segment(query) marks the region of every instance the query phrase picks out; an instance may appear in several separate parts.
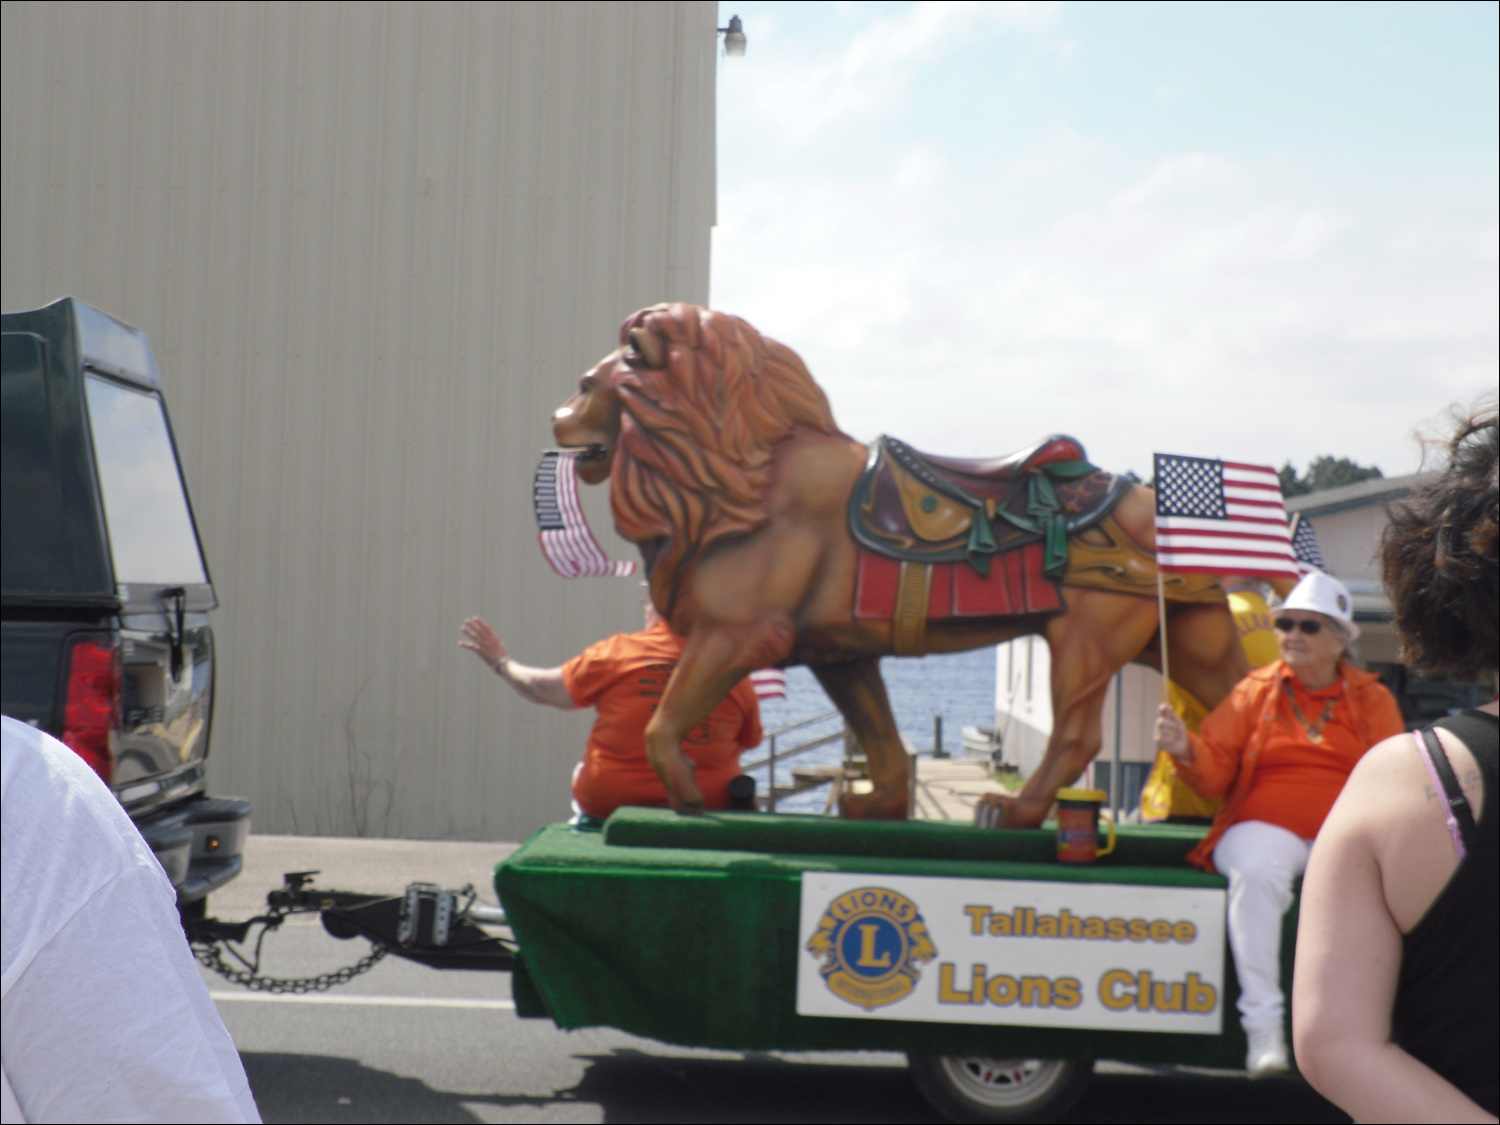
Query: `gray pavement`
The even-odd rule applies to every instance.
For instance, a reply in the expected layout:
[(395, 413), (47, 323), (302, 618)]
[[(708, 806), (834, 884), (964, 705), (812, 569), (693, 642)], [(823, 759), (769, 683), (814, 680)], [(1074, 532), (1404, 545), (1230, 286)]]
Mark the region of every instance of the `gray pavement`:
[[(909, 1081), (902, 1056), (886, 1053), (748, 1054), (674, 1047), (607, 1029), (562, 1032), (546, 1021), (517, 1019), (506, 973), (440, 972), (389, 956), (369, 973), (327, 994), (274, 998), (236, 988), (208, 973), (204, 977), (239, 1048), (263, 1115), (268, 1122), (499, 1122), (938, 1121)], [(395, 893), (417, 879), (456, 887), (471, 881), (493, 899), (488, 872), (516, 845), (252, 836), (244, 875), (211, 902), (211, 913), (229, 920), (260, 911), (265, 895), (286, 870), (321, 869), (321, 886)], [(1347, 1121), (1296, 1078), (1251, 1083), (1241, 1075), (1102, 1064), (1087, 1096), (1065, 1120), (1121, 1122)], [(298, 977), (337, 968), (368, 952), (367, 943), (332, 939), (313, 918), (294, 919), (266, 940), (265, 973)]]

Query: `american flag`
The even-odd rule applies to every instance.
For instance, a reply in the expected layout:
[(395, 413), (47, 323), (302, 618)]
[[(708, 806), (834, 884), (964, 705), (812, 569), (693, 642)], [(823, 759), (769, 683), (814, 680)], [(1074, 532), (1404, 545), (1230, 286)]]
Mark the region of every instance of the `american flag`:
[(763, 703), (769, 700), (786, 698), (786, 675), (784, 671), (773, 667), (750, 672), (750, 679), (758, 700)]
[(534, 508), (539, 530), (539, 542), (544, 555), (557, 574), (568, 578), (610, 576), (631, 576), (637, 569), (634, 561), (612, 561), (607, 558), (588, 525), (579, 501), (576, 476), (577, 450), (552, 450), (544, 453), (536, 469), (533, 485)]
[(1294, 513), (1290, 519), (1289, 531), (1298, 569), (1299, 575), (1304, 576), (1313, 570), (1326, 572), (1326, 567), (1313, 526), (1304, 517), (1302, 513)]
[(1177, 572), (1299, 577), (1299, 572), (1293, 550), (1277, 474), (1272, 467), (1195, 457), (1155, 454), (1157, 564), (1163, 572)]

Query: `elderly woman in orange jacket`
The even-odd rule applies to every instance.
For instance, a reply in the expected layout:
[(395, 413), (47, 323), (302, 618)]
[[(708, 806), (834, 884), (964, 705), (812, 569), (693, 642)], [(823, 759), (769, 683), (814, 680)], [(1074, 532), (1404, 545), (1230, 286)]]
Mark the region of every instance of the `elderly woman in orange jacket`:
[(1357, 762), (1370, 747), (1404, 729), (1397, 702), (1372, 674), (1360, 671), (1343, 659), (1347, 645), (1357, 635), (1348, 592), (1335, 578), (1313, 571), (1292, 592), (1274, 618), (1281, 660), (1251, 672), (1203, 722), (1200, 735), (1191, 735), (1176, 714), (1163, 704), (1156, 722), (1156, 743), (1176, 759), (1179, 776), (1206, 799), (1225, 798), (1207, 836), (1189, 857), (1196, 865), (1229, 877), (1228, 930), (1241, 989), (1239, 1009), (1249, 1043), (1247, 1069), (1255, 1076), (1283, 1070), (1288, 1066), (1279, 960), (1282, 919), (1291, 902), (1293, 882), (1306, 867), (1313, 840)]

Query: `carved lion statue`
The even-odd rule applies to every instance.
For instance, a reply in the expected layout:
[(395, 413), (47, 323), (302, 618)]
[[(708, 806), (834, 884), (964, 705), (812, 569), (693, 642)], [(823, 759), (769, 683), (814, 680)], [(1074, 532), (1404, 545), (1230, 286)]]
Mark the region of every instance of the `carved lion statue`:
[[(747, 672), (769, 665), (808, 664), (867, 753), (873, 793), (843, 798), (845, 815), (904, 818), (908, 809), (908, 763), (881, 679), (878, 660), (897, 650), (893, 618), (854, 613), (856, 580), (863, 557), (850, 529), (851, 495), (873, 454), (836, 427), (826, 397), (795, 353), (734, 316), (687, 304), (664, 304), (638, 311), (621, 325), (618, 347), (583, 376), (578, 389), (552, 416), (557, 443), (580, 450), (579, 473), (588, 484), (609, 481), (616, 530), (641, 548), (655, 608), (688, 642), (646, 732), (646, 752), (678, 811), (697, 812), (703, 804), (680, 741)], [(1052, 648), (1054, 729), (1043, 763), (1005, 813), (1009, 824), (1039, 823), (1057, 789), (1077, 776), (1101, 746), (1100, 706), (1112, 673), (1133, 658), (1151, 659), (1156, 638), (1153, 493), (1135, 485), (1114, 491), (1111, 534), (1089, 551), (1129, 551), (1151, 571), (1149, 593), (1056, 584), (1050, 610), (926, 620), (920, 652), (953, 652), (1040, 632)], [(1238, 681), (1246, 666), (1222, 592), (1215, 604), (1174, 605), (1168, 626), (1175, 679), (1211, 707)], [(930, 463), (976, 472), (975, 487), (1011, 488), (1012, 467), (1034, 462), (1010, 457), (980, 465), (935, 458)]]

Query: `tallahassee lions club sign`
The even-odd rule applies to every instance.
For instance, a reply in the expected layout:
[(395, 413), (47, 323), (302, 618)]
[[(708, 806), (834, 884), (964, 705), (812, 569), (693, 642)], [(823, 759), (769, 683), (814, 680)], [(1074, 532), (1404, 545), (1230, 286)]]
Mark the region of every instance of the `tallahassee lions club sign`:
[(881, 876), (807, 872), (802, 878), (797, 1010), (798, 1014), (940, 1022), (984, 1023), (1218, 1034), (1222, 1015), (1225, 891), (1215, 888)]

